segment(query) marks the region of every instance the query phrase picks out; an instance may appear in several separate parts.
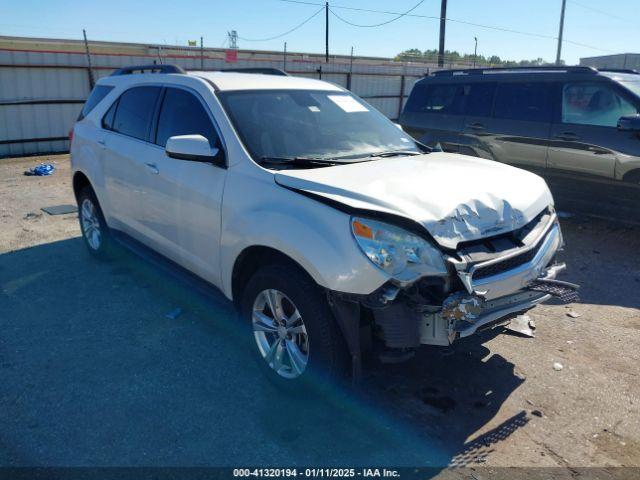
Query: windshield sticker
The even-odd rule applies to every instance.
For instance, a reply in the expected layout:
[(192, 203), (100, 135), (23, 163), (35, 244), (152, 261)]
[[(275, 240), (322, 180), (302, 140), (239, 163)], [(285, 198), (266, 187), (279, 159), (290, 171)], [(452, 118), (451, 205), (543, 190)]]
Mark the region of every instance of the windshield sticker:
[(369, 111), (366, 107), (358, 102), (352, 97), (348, 95), (329, 95), (328, 98), (344, 111), (348, 113), (357, 112), (365, 112)]
[(312, 105), (308, 107), (311, 112), (320, 112), (320, 110), (318, 106)]

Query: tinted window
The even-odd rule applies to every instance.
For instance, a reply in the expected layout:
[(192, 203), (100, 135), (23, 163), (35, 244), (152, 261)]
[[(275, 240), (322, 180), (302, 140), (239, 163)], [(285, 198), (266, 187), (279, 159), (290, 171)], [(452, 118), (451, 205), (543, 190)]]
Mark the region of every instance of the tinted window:
[(487, 117), (491, 115), (496, 85), (495, 83), (477, 83), (465, 86), (465, 95), (466, 99), (465, 104), (465, 114), (472, 116), (483, 116)]
[(210, 146), (214, 147), (218, 145), (216, 132), (210, 119), (201, 102), (192, 94), (182, 89), (168, 88), (164, 98), (158, 122), (156, 141), (157, 145), (165, 146), (168, 138), (178, 135), (187, 135), (200, 134), (209, 140)]
[[(351, 94), (336, 91), (292, 90), (247, 90), (222, 92), (218, 94), (226, 111), (243, 142), (255, 160), (260, 161), (264, 157), (312, 157), (319, 160), (365, 158), (372, 154), (399, 150), (419, 153), (418, 148), (408, 135), (398, 128), (376, 109), (370, 107)], [(395, 161), (396, 157), (383, 158), (378, 161)]]
[(562, 107), (562, 123), (568, 123), (601, 126), (616, 127), (619, 117), (626, 115), (631, 115), (637, 113), (637, 109), (615, 92), (611, 86), (601, 83), (592, 84), (586, 83), (570, 83), (563, 86)]
[(160, 89), (159, 87), (136, 87), (124, 92), (119, 99), (112, 128), (115, 131), (139, 139), (146, 140), (149, 127), (152, 118), (155, 105)]
[(458, 115), (463, 113), (464, 89), (463, 85), (457, 84), (417, 84), (414, 88), (407, 102), (405, 109), (406, 112), (421, 113), (433, 113)]
[(494, 108), (494, 117), (508, 119), (527, 121), (550, 122), (552, 113), (552, 93), (553, 84), (540, 82), (541, 83), (505, 83), (499, 85)]
[(102, 120), (102, 126), (103, 128), (111, 130), (113, 127), (113, 123), (118, 103), (117, 99), (112, 105), (104, 116)]
[(78, 121), (86, 117), (98, 104), (114, 87), (110, 86), (106, 86), (98, 85), (92, 91), (87, 99), (79, 116)]

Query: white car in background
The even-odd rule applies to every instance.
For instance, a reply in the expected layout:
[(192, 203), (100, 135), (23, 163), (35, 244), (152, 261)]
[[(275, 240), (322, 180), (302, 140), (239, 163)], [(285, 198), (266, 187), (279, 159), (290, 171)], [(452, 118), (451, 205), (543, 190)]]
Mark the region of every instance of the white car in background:
[(274, 378), (290, 385), (314, 374), (333, 375), (350, 368), (357, 375), (363, 350), (373, 343), (384, 360), (406, 359), (420, 344), (446, 345), (481, 329), (501, 324), (553, 296), (570, 297), (575, 287), (553, 279), (565, 267), (554, 260), (563, 242), (551, 195), (541, 177), (500, 163), (464, 156), (431, 151), (410, 138), (379, 112), (343, 88), (323, 81), (272, 74), (221, 72), (185, 72), (173, 65), (124, 68), (98, 82), (73, 130), (71, 152), (74, 191), (78, 202), (83, 236), (90, 253), (104, 258), (115, 240), (128, 245), (145, 246), (214, 287), (235, 303), (255, 340), (257, 359)]

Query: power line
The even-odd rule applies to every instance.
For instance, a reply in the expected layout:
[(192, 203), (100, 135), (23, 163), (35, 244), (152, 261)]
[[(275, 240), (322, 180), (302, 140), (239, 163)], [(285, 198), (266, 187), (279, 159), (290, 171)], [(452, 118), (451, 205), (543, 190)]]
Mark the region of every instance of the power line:
[(326, 8), (323, 4), (322, 7), (312, 15), (291, 29), (281, 34), (270, 37), (265, 38), (255, 39), (246, 38), (238, 36), (238, 38), (244, 41), (267, 41), (277, 39), (285, 36), (300, 28), (316, 16)]
[(381, 23), (375, 24), (365, 25), (353, 23), (343, 18), (334, 12), (332, 8), (329, 9), (332, 14), (337, 18), (343, 22), (352, 26), (359, 27), (367, 28), (376, 27), (382, 26), (393, 22), (407, 15), (421, 5), (426, 0), (422, 0), (405, 12), (400, 14), (394, 18), (390, 20)]
[[(609, 17), (612, 18), (622, 21), (630, 23), (632, 23), (629, 19), (612, 14), (603, 10), (598, 9), (575, 1), (573, 0), (568, 0), (572, 3), (580, 7)], [(633, 26), (636, 26), (635, 22)]]
[[(552, 40), (557, 40), (556, 36), (518, 30), (500, 26), (488, 25), (447, 17), (446, 20), (453, 23), (472, 26), (480, 28), (527, 36)], [(340, 5), (332, 5), (330, 9), (338, 9), (390, 15), (400, 15), (410, 17), (436, 20), (440, 20), (440, 16), (434, 16), (419, 14), (388, 11), (344, 6)], [(595, 50), (612, 53), (612, 51), (595, 46), (563, 39), (563, 42)], [(318, 6), (322, 4), (301, 0), (277, 0), (282, 2)]]

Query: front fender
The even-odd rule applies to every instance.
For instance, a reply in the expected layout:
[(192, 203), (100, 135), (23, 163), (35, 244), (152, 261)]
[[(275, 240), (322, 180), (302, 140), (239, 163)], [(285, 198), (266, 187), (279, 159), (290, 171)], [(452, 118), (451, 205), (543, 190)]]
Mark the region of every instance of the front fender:
[(270, 182), (244, 177), (241, 183), (244, 188), (234, 189), (234, 179), (230, 178), (225, 190), (223, 209), (223, 224), (221, 240), (221, 269), (223, 293), (232, 300), (232, 277), (235, 261), (245, 249), (254, 246), (270, 247), (286, 255), (298, 263), (319, 285), (332, 290), (357, 294), (369, 294), (385, 283), (390, 278), (369, 261), (360, 250), (351, 234), (349, 215), (324, 204), (274, 184), (272, 177)]

